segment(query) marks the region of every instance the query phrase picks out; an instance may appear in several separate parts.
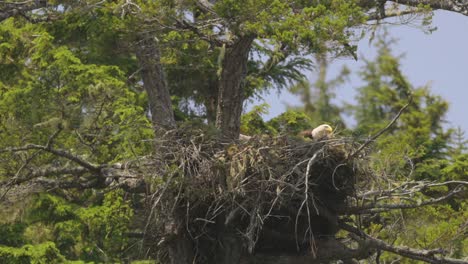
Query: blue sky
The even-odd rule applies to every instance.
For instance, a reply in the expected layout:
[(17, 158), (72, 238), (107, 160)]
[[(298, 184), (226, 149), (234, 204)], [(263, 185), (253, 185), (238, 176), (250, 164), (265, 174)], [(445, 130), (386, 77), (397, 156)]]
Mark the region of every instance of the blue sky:
[[(436, 94), (440, 95), (450, 103), (449, 113), (446, 117), (447, 126), (454, 127), (459, 126), (468, 133), (468, 17), (451, 12), (443, 11), (436, 11), (433, 20), (433, 25), (438, 29), (431, 34), (426, 34), (420, 29), (408, 26), (389, 26), (388, 31), (390, 36), (399, 40), (397, 44), (393, 49), (396, 55), (403, 54), (405, 55), (401, 62), (403, 71), (412, 84), (416, 87), (431, 83), (431, 90)], [(286, 92), (279, 94), (273, 92), (263, 98), (271, 106), (270, 113), (265, 117), (268, 119), (281, 113), (286, 109), (286, 105), (296, 105), (300, 103), (296, 97)], [(355, 88), (361, 84), (356, 76), (352, 76), (350, 82), (336, 90), (337, 100), (351, 102), (355, 94)], [(343, 65), (347, 65), (353, 72), (357, 72), (363, 64), (362, 60), (357, 61), (344, 59), (339, 59), (332, 63), (329, 73), (330, 78), (336, 75)], [(359, 57), (372, 58), (375, 54), (375, 49), (369, 42), (367, 37), (358, 43), (358, 51)]]

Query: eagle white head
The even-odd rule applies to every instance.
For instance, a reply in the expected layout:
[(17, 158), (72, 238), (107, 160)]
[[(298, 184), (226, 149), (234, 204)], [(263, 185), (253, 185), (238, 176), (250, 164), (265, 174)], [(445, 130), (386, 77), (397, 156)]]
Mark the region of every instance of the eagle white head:
[(311, 133), (312, 139), (316, 140), (329, 139), (333, 137), (333, 130), (331, 126), (326, 124), (323, 124), (313, 129)]

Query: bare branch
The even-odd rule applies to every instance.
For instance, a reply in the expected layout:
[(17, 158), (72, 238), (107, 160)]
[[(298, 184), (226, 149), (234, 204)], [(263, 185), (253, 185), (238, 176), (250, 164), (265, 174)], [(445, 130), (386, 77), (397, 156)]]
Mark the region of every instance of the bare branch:
[(32, 1), (12, 2), (0, 1), (0, 22), (9, 18), (12, 17), (19, 15), (24, 15), (25, 12), (27, 12), (41, 8), (46, 7), (47, 1), (36, 1), (30, 0)]
[(395, 117), (389, 122), (387, 126), (378, 132), (373, 136), (369, 139), (362, 145), (359, 148), (349, 155), (347, 159), (349, 159), (353, 158), (360, 152), (384, 133), (389, 130), (398, 119), (401, 115), (411, 103), (412, 101), (412, 97), (410, 97), (409, 102), (401, 108)]
[(438, 198), (432, 198), (422, 202), (416, 202), (415, 200), (413, 204), (402, 203), (394, 204), (374, 204), (363, 206), (350, 207), (346, 209), (346, 214), (351, 214), (376, 213), (390, 210), (401, 209), (412, 209), (435, 204), (443, 202), (447, 200), (464, 191), (465, 189), (463, 185), (460, 185), (445, 195)]
[[(443, 249), (421, 250), (404, 247), (393, 246), (389, 244), (382, 240), (377, 239), (370, 236), (359, 229), (344, 223), (340, 223), (340, 227), (344, 230), (348, 231), (351, 237), (359, 243), (367, 245), (370, 248), (377, 249), (389, 252), (405, 257), (412, 259), (417, 260), (423, 261), (428, 263), (447, 264), (467, 264), (467, 262), (462, 260), (442, 257), (448, 253)], [(436, 256), (441, 255), (443, 256)]]
[[(3, 201), (10, 191), (16, 188), (28, 189), (28, 187), (13, 187), (26, 183), (30, 184), (37, 185), (46, 189), (50, 189), (52, 185), (59, 187), (69, 186), (67, 187), (70, 188), (83, 187), (83, 186), (79, 177), (80, 176), (90, 171), (89, 169), (81, 167), (61, 168), (52, 168), (50, 167), (46, 168), (39, 168), (27, 174), (22, 176), (18, 173), (13, 177), (6, 181), (0, 183), (0, 189), (3, 192), (0, 197), (0, 201)], [(46, 177), (57, 176), (65, 176), (67, 175), (74, 176), (72, 180), (67, 180), (51, 179)], [(37, 187), (36, 189), (30, 192), (26, 191), (25, 195), (28, 195), (38, 191)]]
[(413, 8), (405, 10), (397, 11), (389, 11), (391, 12), (386, 11), (384, 14), (378, 13), (369, 14), (367, 18), (369, 20), (367, 21), (379, 20), (386, 19), (384, 18), (398, 17), (406, 15), (416, 15), (419, 11), (416, 9), (411, 9)]
[(28, 144), (28, 145), (21, 147), (12, 148), (8, 148), (0, 150), (0, 153), (9, 152), (16, 152), (32, 150), (42, 150), (67, 159), (74, 162), (83, 167), (93, 172), (99, 172), (100, 168), (99, 166), (94, 165), (89, 162), (84, 160), (76, 155), (74, 155), (64, 150), (56, 149), (51, 148), (50, 146), (46, 146), (33, 144)]
[(373, 200), (376, 196), (378, 197), (393, 196), (399, 196), (410, 195), (416, 192), (420, 192), (421, 190), (433, 187), (441, 186), (445, 186), (455, 184), (468, 186), (468, 182), (464, 181), (449, 181), (436, 183), (432, 182), (416, 182), (412, 181), (410, 182), (406, 182), (394, 188), (387, 190), (371, 190), (367, 192), (363, 193), (357, 195), (357, 198), (364, 199), (369, 199)]
[(208, 42), (209, 43), (214, 46), (220, 47), (224, 45), (231, 46), (233, 43), (233, 41), (228, 39), (229, 38), (223, 38), (217, 37), (213, 34), (209, 34), (202, 32), (202, 30), (199, 26), (195, 25), (195, 24), (183, 19), (182, 20), (176, 19), (176, 23), (175, 26), (180, 29), (189, 30), (195, 34), (201, 39)]
[(57, 176), (68, 175), (79, 176), (89, 171), (88, 169), (81, 167), (74, 167), (70, 168), (44, 168), (36, 170), (31, 173), (26, 177), (17, 179), (15, 182), (16, 184), (20, 184), (29, 180), (36, 178), (50, 176)]
[[(411, 14), (415, 14), (421, 10), (420, 8), (423, 4), (423, 6), (428, 6), (434, 10), (443, 10), (452, 12), (459, 13), (466, 16), (468, 15), (468, 0), (392, 0), (360, 0), (358, 4), (365, 9), (371, 9), (372, 13), (368, 15), (368, 20), (379, 20), (391, 17), (406, 15)], [(386, 5), (386, 3), (392, 3), (393, 7), (401, 5), (407, 8), (404, 10), (393, 10)]]
[(206, 0), (197, 0), (196, 3), (197, 6), (205, 12), (211, 13), (212, 14), (218, 17), (218, 14), (214, 11), (214, 7), (213, 4)]
[(437, 9), (455, 12), (463, 15), (468, 16), (468, 1), (466, 0), (400, 0), (396, 1), (390, 1), (399, 4), (416, 7), (422, 5), (427, 5), (431, 7), (433, 9)]
[[(303, 207), (305, 206), (307, 214), (307, 219), (309, 227), (309, 240), (312, 245), (315, 245), (315, 240), (311, 226), (312, 226), (311, 222), (309, 200), (309, 181), (310, 169), (315, 162), (319, 154), (321, 154), (321, 151), (317, 151), (309, 160), (307, 166), (305, 177), (304, 199), (297, 213), (296, 217), (295, 226), (296, 246), (299, 250), (298, 235), (298, 221)], [(313, 246), (311, 251), (313, 256), (315, 257), (316, 255), (316, 250)], [(313, 203), (317, 215), (319, 215), (319, 211), (316, 206), (315, 203)], [(314, 202), (314, 199), (312, 196), (312, 202)]]
[(94, 178), (79, 179), (75, 178), (70, 180), (71, 179), (58, 180), (44, 177), (40, 177), (38, 178), (33, 180), (31, 183), (41, 187), (47, 190), (52, 190), (57, 188), (64, 189), (76, 189), (83, 190), (92, 188), (96, 188), (98, 184), (97, 185), (98, 181)]
[(252, 263), (270, 263), (274, 264), (293, 263), (328, 263), (334, 260), (340, 260), (345, 261), (342, 263), (357, 263), (355, 262), (351, 262), (352, 259), (364, 259), (369, 257), (373, 252), (368, 250), (368, 246), (363, 243), (356, 249), (345, 247), (340, 241), (333, 239), (326, 239), (324, 240), (319, 240), (317, 244), (318, 246), (316, 255), (306, 254), (285, 255), (267, 254), (256, 254), (248, 258)]

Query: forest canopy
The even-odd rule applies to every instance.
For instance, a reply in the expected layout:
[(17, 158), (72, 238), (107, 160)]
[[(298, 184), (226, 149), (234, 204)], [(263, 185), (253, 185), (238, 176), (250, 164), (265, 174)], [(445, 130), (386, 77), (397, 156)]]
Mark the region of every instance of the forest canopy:
[[(468, 3), (461, 1), (274, 0), (42, 1), (0, 1), (0, 262), (7, 263), (243, 263), (468, 263), (468, 212), (467, 208), (468, 164), (467, 140), (464, 131), (443, 123), (450, 104), (427, 86), (415, 87), (402, 70), (403, 60), (392, 49), (395, 45), (392, 36), (379, 33), (386, 21), (398, 16), (401, 28), (417, 21), (421, 30), (430, 33), (433, 12), (440, 9), (464, 16), (468, 16)], [(358, 74), (362, 82), (354, 104), (340, 105), (334, 100), (337, 87), (348, 82), (350, 70), (345, 68), (330, 80), (327, 70), (331, 61), (344, 57), (365, 61)], [(288, 91), (299, 97), (302, 103), (269, 120), (262, 118), (271, 106), (258, 100), (264, 93)], [(368, 35), (378, 50), (375, 58), (359, 57), (357, 42)], [(311, 139), (302, 137), (321, 124), (333, 126), (333, 135)], [(248, 100), (259, 103), (248, 112), (243, 108)], [(355, 120), (356, 126), (347, 126), (345, 115)]]

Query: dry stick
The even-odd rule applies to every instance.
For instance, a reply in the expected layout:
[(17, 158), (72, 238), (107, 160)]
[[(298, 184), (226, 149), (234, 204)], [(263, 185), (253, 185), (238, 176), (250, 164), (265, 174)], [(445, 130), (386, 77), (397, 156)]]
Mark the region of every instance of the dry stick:
[[(172, 172), (166, 182), (160, 194), (156, 200), (153, 204), (150, 211), (148, 219), (143, 232), (144, 236), (145, 237), (150, 224), (150, 222), (154, 213), (154, 211), (159, 203), (163, 197), (166, 191), (169, 187), (172, 182), (172, 180), (177, 173), (176, 172)], [(153, 196), (152, 199), (156, 193), (156, 192), (151, 196)]]
[[(414, 181), (406, 182), (394, 188), (386, 190), (372, 190), (368, 192), (364, 193), (358, 195), (358, 198), (366, 199), (367, 196), (377, 196), (381, 197), (385, 195), (390, 196), (400, 196), (409, 195), (414, 193), (419, 192), (423, 189), (428, 188), (447, 185), (452, 184), (464, 185), (468, 186), (468, 181), (458, 181), (454, 180), (452, 181), (440, 182)], [(399, 189), (404, 190), (410, 185), (416, 185), (408, 190), (404, 192), (396, 193)], [(376, 197), (371, 197), (369, 199), (373, 199)]]
[(442, 249), (424, 250), (415, 249), (404, 247), (394, 246), (386, 243), (385, 241), (372, 237), (361, 230), (353, 226), (344, 223), (340, 223), (340, 227), (344, 230), (348, 231), (353, 239), (363, 244), (369, 248), (379, 249), (384, 251), (391, 252), (395, 254), (415, 260), (418, 260), (430, 263), (451, 264), (467, 264), (468, 262), (463, 260), (457, 259), (448, 258), (436, 256), (436, 254), (444, 255), (448, 252)]
[(335, 176), (338, 168), (342, 167), (340, 166), (344, 166), (347, 164), (342, 163), (335, 167), (332, 175), (332, 182), (333, 186), (335, 189), (335, 190), (339, 191), (340, 189), (336, 186), (335, 181)]
[(74, 155), (64, 150), (56, 149), (51, 148), (50, 146), (46, 146), (33, 144), (29, 144), (27, 145), (22, 147), (14, 148), (9, 148), (1, 150), (0, 149), (0, 153), (3, 152), (16, 152), (32, 150), (42, 150), (53, 154), (57, 156), (65, 158), (76, 163), (89, 170), (93, 172), (99, 172), (100, 168), (99, 166), (94, 165), (87, 161), (82, 159), (76, 155)]
[(9, 191), (13, 188), (14, 184), (18, 183), (18, 179), (20, 174), (32, 160), (36, 157), (37, 157), (40, 152), (41, 151), (36, 151), (38, 152), (33, 153), (32, 156), (27, 159), (21, 166), (17, 171), (13, 177), (9, 180), (5, 187), (6, 187), (6, 189), (0, 197), (0, 201), (1, 201), (5, 198)]
[(373, 142), (384, 133), (395, 123), (406, 108), (410, 105), (412, 101), (412, 97), (410, 97), (409, 102), (401, 108), (395, 117), (391, 120), (386, 127), (381, 130), (369, 139), (355, 151), (347, 157), (348, 160), (354, 157), (366, 147)]
[(403, 209), (412, 209), (435, 204), (443, 202), (464, 191), (463, 185), (460, 185), (447, 194), (438, 198), (434, 198), (415, 204), (402, 204), (404, 203), (396, 204), (389, 204), (373, 205), (358, 207), (352, 207), (348, 209), (349, 213), (353, 214), (360, 213), (358, 214), (368, 213), (372, 213), (385, 212), (390, 210)]
[[(311, 226), (310, 211), (309, 205), (308, 202), (309, 197), (308, 196), (308, 180), (311, 166), (312, 166), (321, 151), (317, 151), (309, 160), (307, 166), (305, 177), (305, 197), (298, 211), (296, 217), (295, 226), (296, 246), (298, 250), (299, 248), (298, 239), (297, 235), (298, 219), (304, 205), (306, 206), (307, 213), (308, 219), (310, 239), (312, 252), (313, 255), (316, 256), (316, 252), (313, 247), (314, 243), (313, 244), (314, 239)], [(315, 204), (314, 205), (317, 215), (319, 214), (318, 208), (317, 208)]]
[[(22, 165), (17, 171), (12, 179), (7, 183), (6, 188), (7, 188), (4, 192), (0, 197), (0, 201), (2, 201), (7, 194), (12, 188), (14, 184), (18, 183), (18, 179), (20, 175), (20, 174), (29, 164), (33, 159), (39, 155), (42, 150), (37, 150), (39, 151), (34, 152)], [(48, 140), (45, 147), (49, 148), (51, 147), (55, 139), (62, 130), (63, 129), (60, 125), (58, 129), (58, 130), (51, 135)]]

